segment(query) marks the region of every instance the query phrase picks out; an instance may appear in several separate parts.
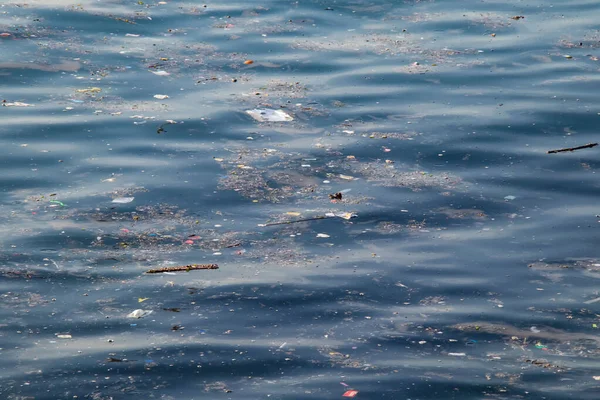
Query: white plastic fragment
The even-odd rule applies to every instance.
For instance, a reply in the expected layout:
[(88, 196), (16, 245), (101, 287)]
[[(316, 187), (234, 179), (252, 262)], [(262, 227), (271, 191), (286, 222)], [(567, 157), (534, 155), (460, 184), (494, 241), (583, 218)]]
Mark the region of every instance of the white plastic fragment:
[(137, 319), (142, 318), (149, 315), (153, 313), (153, 311), (151, 310), (136, 309), (127, 315), (128, 318), (135, 318)]
[(328, 238), (331, 236), (323, 233), (320, 233), (315, 237), (322, 238)]
[(132, 202), (135, 198), (133, 197), (120, 197), (112, 200), (112, 203), (124, 204)]
[(168, 99), (169, 97), (168, 95), (158, 94), (157, 94), (153, 96), (155, 98), (161, 100)]
[(9, 103), (5, 102), (1, 104), (5, 107), (30, 107), (34, 106), (34, 105), (22, 102), (13, 102)]
[(512, 195), (507, 195), (509, 196), (506, 196), (503, 198), (507, 201), (511, 201), (516, 199), (516, 197)]
[(293, 120), (293, 117), (281, 110), (265, 109), (255, 109), (251, 110), (248, 110), (245, 112), (257, 121), (262, 122), (288, 122)]
[(149, 71), (156, 75), (161, 76), (168, 76), (171, 74), (163, 70), (159, 70), (157, 71)]
[(325, 216), (329, 218), (336, 217), (342, 218), (348, 220), (353, 219), (351, 218), (356, 218), (358, 215), (354, 213), (348, 212), (344, 212), (346, 213), (326, 213)]
[(466, 356), (466, 353), (448, 353), (448, 356), (451, 356), (462, 357)]
[(56, 337), (60, 339), (72, 339), (72, 335), (68, 334), (57, 334)]

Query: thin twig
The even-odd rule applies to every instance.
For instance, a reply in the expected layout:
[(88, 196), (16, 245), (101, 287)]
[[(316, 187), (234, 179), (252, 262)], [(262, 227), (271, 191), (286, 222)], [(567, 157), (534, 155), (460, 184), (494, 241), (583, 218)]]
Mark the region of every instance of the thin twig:
[(329, 218), (326, 216), (320, 216), (316, 217), (310, 218), (296, 220), (272, 223), (268, 223), (261, 226), (272, 226), (290, 224), (304, 222), (316, 220), (319, 220)]
[(168, 267), (153, 269), (146, 271), (146, 273), (150, 274), (168, 272), (191, 271), (192, 270), (202, 270), (217, 269), (219, 268), (217, 264), (193, 264), (191, 265), (171, 267)]
[(570, 148), (566, 148), (554, 150), (551, 150), (547, 151), (547, 154), (550, 154), (564, 152), (571, 152), (577, 150), (595, 147), (596, 145), (597, 147), (598, 143), (591, 143), (584, 145)]

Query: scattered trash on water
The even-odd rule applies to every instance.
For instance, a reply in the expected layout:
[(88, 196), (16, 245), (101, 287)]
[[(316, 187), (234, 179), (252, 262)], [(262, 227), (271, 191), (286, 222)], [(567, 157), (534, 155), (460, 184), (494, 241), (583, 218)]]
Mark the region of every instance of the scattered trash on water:
[(170, 97), (167, 95), (157, 94), (153, 96), (155, 98), (161, 100), (167, 99)]
[(22, 102), (6, 102), (5, 99), (2, 103), (3, 106), (6, 107), (30, 107), (34, 106), (34, 105)]
[(132, 202), (135, 198), (133, 197), (120, 197), (112, 200), (112, 203), (124, 204)]
[(153, 313), (153, 311), (151, 310), (136, 309), (127, 315), (128, 318), (134, 318), (139, 319), (147, 316)]
[(343, 196), (341, 192), (338, 192), (334, 194), (329, 194), (329, 198), (332, 200), (342, 200), (342, 196)]
[(281, 110), (265, 109), (255, 109), (251, 110), (248, 110), (245, 112), (257, 121), (262, 122), (288, 122), (293, 120), (293, 117)]
[(57, 334), (56, 337), (60, 339), (72, 339), (72, 335), (70, 334)]
[(211, 270), (219, 268), (217, 264), (194, 264), (190, 265), (171, 267), (167, 267), (147, 270), (146, 273), (151, 274), (159, 273), (176, 272), (182, 271), (203, 270)]
[(101, 88), (97, 87), (89, 87), (91, 88), (81, 89), (76, 89), (75, 92), (79, 93), (92, 94), (99, 93), (103, 90)]
[(162, 133), (167, 132), (164, 128), (165, 125), (173, 124), (177, 124), (177, 122), (173, 120), (166, 120), (166, 122), (160, 125), (157, 130), (157, 134), (161, 134)]
[(290, 221), (277, 222), (264, 224), (260, 224), (257, 226), (264, 227), (270, 226), (283, 225), (297, 223), (324, 219), (329, 218), (326, 216), (318, 216), (316, 217), (308, 218)]
[(325, 213), (326, 217), (337, 217), (349, 220), (358, 216), (357, 214), (349, 212), (344, 212), (346, 213)]
[(564, 148), (555, 150), (551, 150), (547, 151), (547, 154), (551, 154), (563, 152), (570, 152), (582, 149), (592, 148), (598, 145), (598, 143), (590, 143), (585, 145), (569, 148)]

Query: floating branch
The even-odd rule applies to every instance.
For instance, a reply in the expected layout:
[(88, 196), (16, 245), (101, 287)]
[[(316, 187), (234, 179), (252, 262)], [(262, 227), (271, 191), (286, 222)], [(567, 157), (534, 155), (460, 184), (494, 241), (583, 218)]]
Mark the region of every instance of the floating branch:
[(219, 268), (217, 264), (193, 264), (191, 265), (171, 267), (167, 267), (149, 270), (145, 272), (149, 274), (168, 272), (190, 271), (193, 270), (210, 270)]
[(566, 148), (554, 150), (551, 150), (547, 151), (547, 155), (548, 154), (563, 152), (571, 152), (577, 150), (595, 147), (596, 145), (597, 147), (598, 143), (590, 143), (588, 144), (571, 148)]

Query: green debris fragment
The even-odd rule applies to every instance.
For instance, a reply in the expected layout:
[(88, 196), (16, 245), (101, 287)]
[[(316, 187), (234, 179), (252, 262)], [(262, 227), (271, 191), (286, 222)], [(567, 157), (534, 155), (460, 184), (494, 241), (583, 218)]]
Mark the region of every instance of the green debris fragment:
[(60, 205), (62, 207), (66, 206), (65, 205), (65, 204), (59, 201), (55, 200), (51, 200), (50, 203), (52, 203)]

